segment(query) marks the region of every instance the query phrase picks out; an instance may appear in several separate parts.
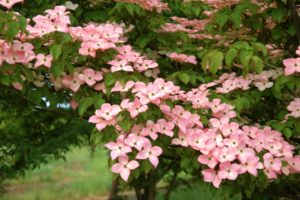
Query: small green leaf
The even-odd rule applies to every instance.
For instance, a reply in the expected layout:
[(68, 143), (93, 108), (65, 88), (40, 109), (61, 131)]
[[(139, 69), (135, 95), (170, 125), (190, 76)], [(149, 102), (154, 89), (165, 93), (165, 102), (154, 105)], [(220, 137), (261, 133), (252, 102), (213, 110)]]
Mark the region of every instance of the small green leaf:
[(122, 121), (117, 124), (125, 131), (125, 132), (129, 130), (130, 130), (131, 126), (132, 125), (130, 120), (124, 120), (126, 121)]
[(84, 99), (80, 102), (78, 109), (79, 116), (83, 116), (83, 115), (89, 106), (91, 106), (94, 100), (92, 97), (88, 97)]
[(190, 81), (190, 76), (187, 74), (183, 72), (184, 73), (179, 74), (179, 76), (178, 76), (180, 80), (186, 84)]
[(30, 82), (32, 80), (33, 76), (32, 72), (30, 72), (32, 71), (26, 68), (22, 68), (22, 72), (23, 71), (28, 82)]
[(144, 38), (139, 44), (141, 48), (143, 48), (152, 40), (149, 38)]
[(252, 22), (252, 27), (257, 30), (261, 28), (262, 26), (262, 22), (260, 20), (256, 19)]
[(282, 20), (283, 16), (283, 10), (279, 8), (278, 9), (274, 9), (272, 10), (272, 14), (273, 18), (277, 20), (278, 23)]
[(213, 75), (214, 74), (215, 74), (221, 66), (222, 62), (224, 58), (223, 54), (220, 52), (214, 50), (209, 53), (209, 67)]
[(280, 27), (278, 26), (277, 26), (271, 30), (272, 34), (272, 36), (275, 40), (279, 39), (282, 35), (282, 32)]
[(225, 58), (225, 62), (226, 66), (230, 68), (232, 66), (232, 62), (237, 55), (238, 51), (237, 49), (233, 48), (231, 48), (226, 54)]
[(242, 112), (240, 111), (242, 110), (244, 106), (244, 102), (243, 98), (239, 98), (235, 100), (234, 103), (235, 106), (238, 112)]
[(131, 16), (133, 16), (134, 15), (135, 5), (131, 3), (129, 3), (124, 6)]
[(61, 75), (64, 69), (64, 63), (62, 62), (57, 62), (59, 61), (53, 62), (52, 60), (51, 71), (51, 72), (53, 76), (55, 79)]
[(53, 60), (57, 60), (61, 54), (62, 52), (62, 46), (58, 44), (55, 44), (55, 46), (54, 44), (50, 50), (50, 52), (53, 56)]
[(283, 131), (284, 134), (287, 139), (289, 139), (292, 135), (292, 131), (288, 128), (284, 128)]
[(10, 37), (13, 38), (16, 36), (19, 31), (20, 27), (20, 23), (15, 20), (10, 21), (6, 22), (7, 30), (9, 34)]
[(296, 29), (294, 25), (290, 25), (289, 28), (289, 32), (293, 37), (296, 33)]
[(31, 100), (37, 104), (41, 104), (40, 103), (42, 99), (42, 95), (40, 91), (36, 90), (34, 90), (30, 89), (27, 94), (27, 97)]
[(237, 27), (241, 27), (240, 26), (242, 22), (241, 17), (238, 13), (233, 12), (235, 13), (233, 13), (230, 15), (232, 20), (234, 23), (234, 25), (235, 23)]
[(182, 158), (180, 162), (180, 166), (182, 169), (188, 166), (192, 160), (193, 159), (186, 156), (185, 156), (183, 157)]
[(229, 17), (229, 15), (223, 14), (221, 18), (220, 18), (218, 23), (219, 23), (220, 28), (222, 28), (224, 24), (228, 21)]
[(63, 33), (61, 37), (61, 44), (63, 44), (68, 41), (72, 41), (73, 39), (71, 35), (69, 34), (67, 34)]
[(67, 67), (68, 70), (72, 77), (74, 76), (74, 68), (71, 62), (66, 60), (64, 62), (66, 67)]
[(22, 16), (15, 15), (17, 19), (20, 24), (20, 30), (24, 31), (25, 29), (26, 31), (27, 22), (26, 18)]

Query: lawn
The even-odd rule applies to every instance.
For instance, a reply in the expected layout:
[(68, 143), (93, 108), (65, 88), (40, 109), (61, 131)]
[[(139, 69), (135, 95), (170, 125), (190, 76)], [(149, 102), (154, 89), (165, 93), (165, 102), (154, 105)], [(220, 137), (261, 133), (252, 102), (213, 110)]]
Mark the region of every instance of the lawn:
[[(0, 199), (4, 200), (70, 200), (104, 200), (108, 195), (112, 179), (112, 174), (108, 166), (107, 160), (109, 153), (104, 147), (100, 146), (97, 147), (92, 160), (91, 155), (91, 150), (89, 146), (86, 146), (81, 148), (73, 148), (72, 152), (66, 153), (67, 162), (62, 160), (50, 162), (48, 165), (44, 165), (34, 171), (26, 173), (25, 177), (14, 180), (7, 180), (3, 183), (8, 191), (9, 192)], [(220, 195), (220, 190), (214, 198), (209, 192), (204, 193), (200, 186), (198, 185), (191, 189), (179, 189), (171, 194), (171, 200), (180, 200), (185, 199), (192, 200), (200, 199), (220, 200), (224, 200)], [(157, 200), (164, 200), (165, 191), (161, 190), (157, 196)], [(126, 194), (129, 196), (134, 196), (134, 191), (122, 191), (118, 194)], [(241, 198), (237, 195), (231, 200), (238, 200)]]

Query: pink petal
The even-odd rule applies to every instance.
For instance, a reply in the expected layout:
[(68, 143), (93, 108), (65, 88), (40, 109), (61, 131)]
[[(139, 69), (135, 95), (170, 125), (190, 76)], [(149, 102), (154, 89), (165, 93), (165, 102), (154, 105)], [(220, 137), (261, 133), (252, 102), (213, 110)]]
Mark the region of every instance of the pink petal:
[(121, 176), (123, 180), (127, 182), (128, 180), (128, 178), (130, 174), (130, 170), (127, 168), (123, 168), (120, 173), (120, 177)]
[(149, 156), (149, 161), (152, 163), (155, 168), (156, 169), (159, 162), (158, 158), (156, 156), (152, 155)]
[(133, 160), (131, 161), (127, 164), (127, 168), (131, 170), (136, 169), (138, 166), (139, 168), (139, 163), (137, 161)]
[(143, 150), (141, 151), (136, 155), (136, 159), (147, 159), (149, 157), (149, 153), (147, 151)]
[(113, 165), (111, 169), (111, 172), (118, 173), (122, 172), (121, 171), (124, 167), (122, 164), (118, 163), (117, 163)]

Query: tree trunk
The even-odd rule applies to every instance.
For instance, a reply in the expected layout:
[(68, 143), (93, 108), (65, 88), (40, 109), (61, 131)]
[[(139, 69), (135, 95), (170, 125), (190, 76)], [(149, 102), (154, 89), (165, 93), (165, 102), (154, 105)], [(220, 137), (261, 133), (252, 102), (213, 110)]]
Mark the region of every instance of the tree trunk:
[(91, 159), (93, 159), (94, 158), (95, 146), (94, 144), (90, 144), (91, 148)]
[(166, 200), (170, 200), (171, 193), (173, 189), (173, 187), (175, 183), (175, 181), (177, 177), (178, 172), (176, 171), (174, 174), (169, 186), (165, 199)]
[(119, 182), (117, 178), (116, 180), (112, 182), (112, 184), (109, 195), (109, 199), (112, 199), (117, 197), (118, 188)]
[(149, 186), (148, 185), (148, 189), (147, 200), (155, 200), (156, 192), (156, 176), (155, 174), (151, 174), (151, 172), (148, 176), (148, 181), (152, 183), (154, 183)]
[(298, 44), (300, 44), (300, 18), (298, 14), (297, 9), (295, 5), (294, 0), (287, 0), (287, 3), (292, 16), (294, 25), (296, 30), (297, 40), (298, 38)]

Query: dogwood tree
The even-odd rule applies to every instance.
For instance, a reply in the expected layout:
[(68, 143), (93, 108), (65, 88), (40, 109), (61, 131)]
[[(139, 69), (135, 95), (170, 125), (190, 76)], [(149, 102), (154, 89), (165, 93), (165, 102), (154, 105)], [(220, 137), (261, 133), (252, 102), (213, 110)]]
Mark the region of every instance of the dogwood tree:
[[(165, 2), (158, 0), (98, 1), (74, 2), (37, 0), (33, 1), (1, 0), (0, 4), (8, 10), (0, 12), (1, 38), (0, 70), (1, 94), (14, 94), (28, 101), (24, 108), (70, 115), (95, 124), (95, 128), (91, 134), (91, 141), (97, 145), (101, 140), (108, 141), (105, 145), (111, 151), (109, 163), (115, 179), (125, 186), (129, 184), (134, 187), (138, 199), (155, 199), (155, 188), (144, 183), (155, 183), (172, 169), (174, 173), (166, 198), (168, 200), (178, 172), (183, 171), (201, 181), (202, 188), (216, 194), (217, 188), (222, 187), (222, 193), (225, 198), (241, 192), (246, 198), (267, 199), (274, 195), (298, 199), (300, 161), (298, 146), (300, 131), (300, 103), (299, 54), (300, 30), (298, 10), (293, 0), (271, 1), (236, 1), (190, 0)], [(67, 112), (57, 109), (59, 105), (68, 101), (74, 111)], [(46, 8), (43, 13), (38, 14), (38, 8)]]

